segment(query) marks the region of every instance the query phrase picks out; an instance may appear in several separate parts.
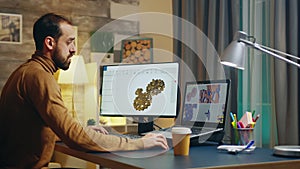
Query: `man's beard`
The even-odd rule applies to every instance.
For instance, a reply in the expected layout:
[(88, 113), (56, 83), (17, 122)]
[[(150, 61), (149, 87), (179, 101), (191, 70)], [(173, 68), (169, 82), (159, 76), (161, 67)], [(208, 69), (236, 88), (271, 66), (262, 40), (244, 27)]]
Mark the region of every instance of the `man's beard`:
[(64, 58), (62, 57), (58, 57), (61, 56), (59, 50), (58, 52), (57, 47), (54, 52), (54, 55), (53, 60), (56, 66), (61, 69), (64, 70), (65, 70), (69, 69), (70, 65), (71, 62), (68, 62), (68, 61), (71, 56), (69, 54), (68, 57), (67, 56), (66, 60), (61, 60)]

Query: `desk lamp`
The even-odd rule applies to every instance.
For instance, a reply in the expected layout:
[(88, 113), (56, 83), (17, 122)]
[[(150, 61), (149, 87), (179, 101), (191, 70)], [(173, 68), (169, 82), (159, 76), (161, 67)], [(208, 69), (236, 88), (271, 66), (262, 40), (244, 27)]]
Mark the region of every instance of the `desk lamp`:
[[(265, 53), (270, 55), (278, 59), (282, 60), (299, 68), (300, 68), (300, 64), (285, 57), (282, 56), (286, 56), (297, 60), (300, 60), (300, 58), (268, 47), (259, 44), (255, 42), (256, 38), (252, 36), (248, 36), (245, 32), (239, 31), (237, 32), (236, 32), (233, 40), (229, 45), (224, 51), (221, 57), (221, 64), (239, 69), (244, 70), (245, 52), (245, 48), (247, 47), (251, 47)], [(300, 157), (300, 146), (292, 146), (294, 145), (280, 146), (280, 145), (274, 147), (274, 154), (276, 155), (291, 156), (295, 156)]]
[(300, 58), (268, 47), (261, 45), (255, 42), (256, 38), (252, 36), (248, 36), (245, 32), (239, 31), (235, 34), (233, 41), (229, 44), (229, 45), (224, 51), (221, 57), (221, 64), (233, 67), (244, 70), (245, 51), (245, 47), (251, 47), (265, 53), (275, 57), (276, 58), (282, 60), (286, 62), (294, 65), (300, 68), (300, 64), (296, 62), (282, 56), (282, 55), (287, 56), (294, 59), (300, 60)]

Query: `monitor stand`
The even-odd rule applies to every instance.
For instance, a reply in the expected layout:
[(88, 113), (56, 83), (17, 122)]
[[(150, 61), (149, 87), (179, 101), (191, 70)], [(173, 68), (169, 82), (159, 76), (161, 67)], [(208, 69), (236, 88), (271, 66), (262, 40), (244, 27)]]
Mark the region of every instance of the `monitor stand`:
[(140, 136), (143, 132), (144, 133), (148, 132), (153, 131), (154, 124), (153, 122), (153, 118), (151, 117), (139, 117), (138, 122), (138, 133)]

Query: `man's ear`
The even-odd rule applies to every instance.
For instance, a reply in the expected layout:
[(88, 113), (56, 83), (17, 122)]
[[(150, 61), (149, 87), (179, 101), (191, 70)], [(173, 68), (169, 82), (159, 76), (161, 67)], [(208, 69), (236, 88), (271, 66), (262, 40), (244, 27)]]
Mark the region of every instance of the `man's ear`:
[(56, 42), (54, 38), (50, 36), (47, 36), (44, 41), (45, 45), (48, 49), (49, 50), (53, 50), (56, 44)]

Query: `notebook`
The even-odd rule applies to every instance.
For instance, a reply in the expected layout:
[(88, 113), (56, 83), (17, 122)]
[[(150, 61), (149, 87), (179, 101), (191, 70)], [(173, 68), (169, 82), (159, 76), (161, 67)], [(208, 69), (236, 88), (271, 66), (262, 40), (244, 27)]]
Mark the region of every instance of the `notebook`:
[[(188, 82), (185, 85), (185, 90), (183, 100), (183, 104), (181, 112), (181, 123), (174, 126), (181, 126), (191, 128), (192, 131), (191, 138), (200, 137), (205, 140), (211, 138), (211, 141), (220, 142), (223, 138), (224, 130), (226, 115), (226, 110), (227, 106), (230, 81), (231, 80), (227, 79), (222, 80), (212, 80), (208, 81)], [(152, 131), (154, 133), (160, 133), (166, 136), (166, 138), (172, 138), (171, 131), (172, 127), (170, 128)], [(219, 133), (219, 137), (218, 135), (212, 138), (213, 133)]]

